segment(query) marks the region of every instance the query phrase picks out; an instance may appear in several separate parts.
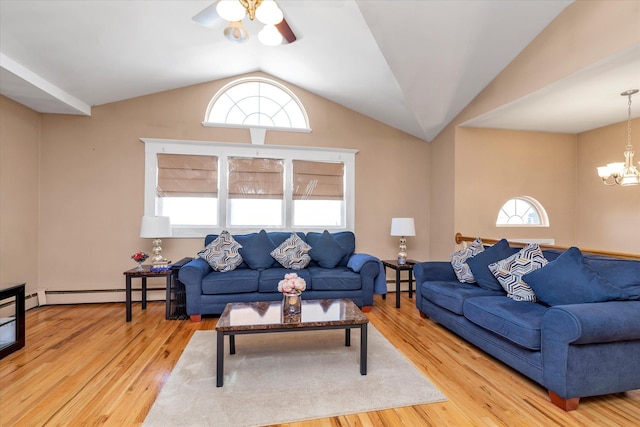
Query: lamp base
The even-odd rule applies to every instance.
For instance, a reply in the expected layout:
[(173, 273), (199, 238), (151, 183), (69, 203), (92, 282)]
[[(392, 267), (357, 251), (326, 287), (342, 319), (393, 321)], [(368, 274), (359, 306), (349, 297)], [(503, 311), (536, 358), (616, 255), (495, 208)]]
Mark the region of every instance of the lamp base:
[(400, 238), (399, 251), (397, 259), (398, 265), (406, 265), (407, 255), (406, 249), (407, 249), (406, 243), (406, 239), (404, 236)]

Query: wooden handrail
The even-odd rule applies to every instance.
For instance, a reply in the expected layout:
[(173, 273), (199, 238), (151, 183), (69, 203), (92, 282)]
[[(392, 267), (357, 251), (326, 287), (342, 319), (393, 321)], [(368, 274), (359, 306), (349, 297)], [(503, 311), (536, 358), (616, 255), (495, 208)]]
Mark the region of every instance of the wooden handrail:
[[(619, 252), (599, 250), (589, 249), (579, 249), (583, 253), (618, 258), (640, 260), (640, 254), (635, 254)], [(455, 236), (455, 243), (460, 244), (463, 242), (473, 242), (477, 237), (464, 236), (458, 232)], [(570, 247), (563, 246), (539, 244), (540, 248), (545, 249), (567, 250)], [(496, 244), (499, 240), (481, 237), (482, 242), (488, 244)], [(510, 246), (526, 246), (526, 243), (509, 241)]]

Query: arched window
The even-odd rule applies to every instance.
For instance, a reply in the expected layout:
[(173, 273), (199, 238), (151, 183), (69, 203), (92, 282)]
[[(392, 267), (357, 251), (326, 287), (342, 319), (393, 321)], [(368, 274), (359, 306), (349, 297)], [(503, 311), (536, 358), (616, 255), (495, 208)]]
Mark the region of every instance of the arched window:
[(548, 227), (549, 223), (548, 217), (544, 208), (536, 199), (528, 196), (519, 196), (508, 200), (499, 210), (496, 222), (496, 226), (510, 226), (533, 227), (539, 226)]
[(288, 88), (274, 81), (257, 77), (238, 79), (226, 85), (213, 97), (209, 104), (205, 118), (205, 125), (237, 125), (245, 127), (252, 127), (309, 130), (308, 117), (300, 101)]

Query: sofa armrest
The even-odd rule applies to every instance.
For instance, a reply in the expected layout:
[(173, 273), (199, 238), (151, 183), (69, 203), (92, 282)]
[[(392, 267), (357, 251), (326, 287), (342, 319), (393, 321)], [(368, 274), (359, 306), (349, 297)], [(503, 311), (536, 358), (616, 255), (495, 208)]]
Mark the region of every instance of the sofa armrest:
[(629, 363), (640, 351), (640, 301), (613, 301), (609, 302), (555, 306), (547, 310), (542, 319), (541, 348), (543, 367), (543, 385), (562, 399), (568, 399), (622, 392), (640, 388), (640, 364)]
[(631, 340), (640, 340), (640, 301), (611, 301), (598, 303), (564, 305), (551, 307), (544, 315), (542, 321), (542, 334), (553, 336), (555, 341), (562, 341), (568, 344), (581, 344), (600, 343)]
[(429, 261), (427, 262), (420, 262), (415, 264), (413, 268), (414, 276), (416, 281), (416, 285), (418, 286), (426, 281), (458, 281), (457, 277), (450, 262), (446, 261)]
[(196, 258), (179, 269), (178, 276), (179, 280), (185, 285), (187, 312), (188, 315), (196, 315), (201, 314), (200, 306), (202, 291), (202, 281), (204, 277), (213, 271), (210, 265), (203, 258)]

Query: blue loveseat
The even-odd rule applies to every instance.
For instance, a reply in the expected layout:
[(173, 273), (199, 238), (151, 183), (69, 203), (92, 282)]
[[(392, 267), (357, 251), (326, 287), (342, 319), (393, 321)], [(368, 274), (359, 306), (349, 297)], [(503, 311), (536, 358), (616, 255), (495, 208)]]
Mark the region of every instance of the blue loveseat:
[[(531, 287), (540, 301), (528, 302), (518, 301), (507, 297), (504, 288), (459, 282), (451, 262), (424, 262), (414, 265), (416, 284), (416, 305), (422, 317), (428, 317), (545, 387), (553, 403), (565, 410), (577, 409), (581, 397), (623, 392), (640, 388), (640, 366), (637, 362), (640, 350), (640, 261), (582, 254), (576, 247), (565, 251), (555, 250), (541, 251), (549, 263), (523, 276), (522, 280)], [(468, 260), (479, 282), (489, 269), (487, 263), (497, 262), (497, 258), (516, 253), (521, 248), (510, 248), (507, 242), (506, 251), (482, 262), (472, 264), (473, 257)]]
[[(295, 272), (306, 281), (307, 288), (302, 295), (304, 299), (349, 298), (367, 313), (373, 304), (374, 291), (379, 294), (386, 293), (386, 280), (382, 263), (371, 255), (355, 253), (355, 235), (351, 232), (321, 233), (313, 232), (296, 234), (311, 247), (310, 255), (311, 261), (304, 269), (286, 269), (269, 254), (291, 236), (291, 232), (266, 232), (262, 230), (258, 233), (252, 233), (232, 236), (243, 247), (238, 250), (243, 259), (241, 264), (231, 271), (222, 272), (214, 270), (206, 260), (199, 257), (184, 265), (178, 272), (179, 280), (185, 285), (186, 295), (186, 310), (192, 321), (200, 321), (202, 315), (216, 315), (221, 313), (228, 302), (276, 301), (281, 299), (282, 295), (277, 289), (278, 283), (287, 273)], [(204, 242), (205, 247), (215, 240), (219, 235), (207, 235)]]

